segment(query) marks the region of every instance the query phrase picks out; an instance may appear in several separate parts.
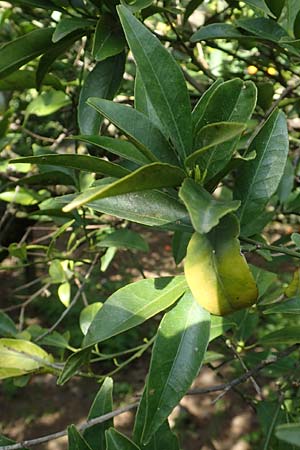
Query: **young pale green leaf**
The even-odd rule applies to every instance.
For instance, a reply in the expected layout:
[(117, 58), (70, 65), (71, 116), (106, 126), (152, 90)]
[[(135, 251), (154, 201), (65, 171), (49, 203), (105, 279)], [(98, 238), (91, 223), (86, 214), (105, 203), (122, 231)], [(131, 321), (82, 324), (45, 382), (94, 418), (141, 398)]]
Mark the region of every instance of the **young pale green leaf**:
[(173, 143), (179, 155), (182, 159), (191, 152), (192, 146), (192, 128), (190, 102), (186, 85), (183, 75), (180, 68), (172, 57), (155, 36), (135, 18), (127, 8), (122, 5), (117, 8), (127, 40), (134, 57), (148, 96), (158, 116), (168, 131), (169, 137)]
[(149, 189), (153, 189), (167, 187), (179, 186), (182, 182), (185, 176), (185, 174), (180, 168), (163, 163), (153, 163), (140, 168), (107, 186), (102, 186), (90, 189), (80, 195), (62, 209), (64, 212), (68, 212), (85, 204), (96, 201), (96, 200), (128, 193), (141, 191)]
[(300, 331), (299, 326), (289, 326), (275, 331), (268, 334), (260, 338), (259, 341), (262, 345), (267, 346), (275, 346), (283, 344), (284, 345), (292, 345), (300, 343)]
[(273, 305), (272, 305), (263, 311), (264, 314), (272, 314), (276, 313), (285, 314), (300, 314), (300, 300), (300, 297), (290, 298), (279, 302)]
[(275, 436), (280, 440), (297, 447), (300, 447), (300, 423), (288, 423), (286, 424), (278, 425), (275, 430)]
[(261, 17), (260, 18), (240, 19), (236, 21), (237, 26), (245, 30), (253, 35), (257, 38), (264, 39), (262, 40), (267, 40), (278, 43), (282, 38), (289, 38), (287, 33), (276, 21)]
[(217, 200), (199, 184), (198, 184), (192, 179), (186, 178), (182, 185), (179, 192), (179, 196), (184, 203), (190, 215), (193, 226), (196, 231), (201, 234), (207, 233), (219, 223), (220, 219), (229, 213), (237, 210), (240, 205), (240, 201), (229, 201), (225, 202)]
[(161, 132), (146, 116), (135, 109), (125, 105), (114, 102), (92, 97), (88, 100), (88, 104), (94, 108), (98, 113), (102, 114), (124, 133), (140, 150), (144, 155), (144, 156), (152, 161), (160, 161), (178, 165), (178, 160), (173, 150), (166, 139)]
[(167, 277), (141, 280), (130, 284), (120, 289), (110, 296), (96, 315), (84, 340), (84, 346), (90, 346), (108, 339), (114, 336), (137, 326), (170, 306), (183, 294), (187, 287), (184, 277), (180, 276), (176, 277)]
[(62, 108), (70, 104), (71, 102), (70, 98), (63, 92), (52, 89), (50, 89), (44, 92), (43, 92), (38, 96), (31, 101), (28, 105), (25, 112), (25, 121), (32, 114), (36, 115), (40, 117), (46, 116), (52, 114)]
[(270, 16), (274, 18), (275, 17), (273, 13), (269, 8), (265, 1), (263, 0), (244, 0), (244, 4), (245, 3), (251, 7), (269, 15)]
[[(112, 378), (107, 377), (104, 381), (99, 390), (94, 400), (88, 415), (88, 420), (101, 416), (112, 411), (113, 405), (113, 400), (112, 396), (113, 388), (113, 382)], [(101, 424), (93, 425), (95, 426), (90, 427), (84, 431), (83, 436), (86, 441), (90, 446), (94, 450), (106, 450), (105, 435), (106, 430), (113, 426), (113, 421), (112, 419)]]
[(80, 314), (79, 320), (80, 328), (83, 334), (86, 335), (91, 323), (99, 310), (103, 306), (103, 302), (97, 302), (90, 304), (83, 309)]
[(49, 154), (51, 155), (33, 156), (20, 158), (10, 161), (15, 164), (25, 163), (41, 165), (49, 165), (63, 167), (68, 167), (81, 170), (96, 173), (100, 173), (112, 177), (119, 178), (128, 174), (128, 170), (116, 164), (109, 161), (88, 155), (68, 154)]
[(53, 28), (41, 28), (30, 32), (0, 47), (0, 78), (3, 78), (46, 51), (51, 45), (51, 40), (53, 32)]
[(213, 314), (220, 315), (225, 315), (250, 306), (257, 300), (258, 293), (256, 284), (245, 259), (241, 252), (238, 238), (239, 234), (239, 226), (238, 221), (234, 215), (230, 214), (224, 217), (217, 226), (212, 229), (208, 234), (195, 233), (192, 238), (188, 246), (184, 269), (187, 282), (197, 302)]
[[(252, 115), (256, 102), (256, 86), (251, 82), (244, 82), (239, 79), (233, 79), (219, 85), (212, 94), (200, 119), (197, 123), (196, 136), (201, 128), (209, 124), (221, 122), (246, 123)], [(197, 157), (197, 163), (202, 173), (205, 174), (205, 180), (209, 180), (219, 172), (227, 165), (231, 158), (239, 140), (239, 135), (230, 140), (214, 147), (207, 152), (200, 153)]]
[(92, 53), (96, 60), (96, 61), (100, 61), (104, 60), (109, 57), (116, 55), (123, 51), (126, 42), (121, 28), (119, 23), (115, 19), (112, 15), (106, 14), (102, 14), (97, 23), (96, 29), (94, 37)]
[(52, 357), (40, 347), (27, 340), (18, 339), (2, 338), (0, 341), (0, 379), (20, 376), (43, 368), (53, 361)]
[(93, 146), (98, 147), (107, 151), (111, 153), (133, 162), (139, 165), (143, 165), (151, 162), (151, 159), (145, 157), (143, 153), (138, 150), (133, 144), (128, 141), (104, 136), (84, 135), (77, 136), (72, 136), (72, 139), (81, 141)]
[(79, 29), (88, 28), (90, 28), (94, 23), (94, 21), (92, 20), (85, 19), (81, 17), (82, 18), (65, 18), (60, 20), (57, 25), (53, 34), (52, 38), (52, 42), (55, 43), (59, 41), (65, 37), (69, 34)]
[(203, 26), (191, 36), (191, 42), (197, 42), (202, 40), (223, 39), (245, 39), (245, 38), (249, 39), (249, 36), (244, 35), (236, 29), (233, 25), (225, 23), (216, 23), (204, 26)]
[(68, 450), (93, 450), (79, 432), (74, 425), (72, 425), (68, 427)]
[(106, 437), (106, 450), (140, 450), (140, 449), (137, 445), (124, 435), (112, 428), (111, 428), (105, 433)]
[(98, 134), (103, 120), (103, 117), (96, 112), (87, 102), (90, 97), (95, 96), (108, 99), (112, 99), (114, 97), (118, 90), (123, 77), (125, 62), (125, 58), (124, 53), (120, 53), (97, 63), (92, 71), (90, 72), (85, 80), (80, 93), (78, 109), (78, 121), (80, 133), (89, 135)]
[(270, 198), (275, 193), (277, 189), (284, 171), (289, 147), (287, 125), (284, 113), (277, 110), (275, 110), (264, 125), (259, 133), (252, 142), (248, 151), (256, 150), (257, 155), (255, 159), (242, 165), (241, 169), (238, 173), (234, 193), (234, 198), (241, 200), (242, 204), (239, 211), (242, 234), (247, 235), (252, 234), (252, 225), (258, 214), (262, 212)]
[(211, 342), (215, 339), (219, 337), (224, 335), (226, 331), (236, 326), (236, 324), (232, 317), (234, 316), (232, 315), (231, 315), (227, 317), (216, 316), (212, 315), (211, 318), (211, 322), (210, 333), (209, 342)]
[[(171, 412), (191, 385), (201, 366), (208, 343), (210, 326), (210, 314), (200, 307), (194, 299), (190, 292), (187, 292), (172, 310), (165, 315), (160, 325), (153, 349), (146, 389), (146, 409), (144, 425), (141, 440), (146, 445), (165, 421)], [(144, 414), (140, 409), (138, 414)]]
[(202, 124), (202, 119), (209, 101), (211, 97), (217, 88), (223, 83), (223, 79), (219, 78), (204, 92), (195, 106), (192, 112), (192, 120), (194, 132), (194, 136), (199, 129), (200, 131), (201, 125), (199, 127), (198, 123)]
[[(196, 165), (199, 158), (201, 159), (202, 154), (207, 151), (218, 145), (231, 140), (236, 137), (241, 135), (241, 134), (245, 128), (245, 125), (241, 123), (231, 122), (219, 122), (203, 126), (195, 137), (194, 148), (198, 149), (195, 151), (185, 159), (185, 165), (188, 167), (192, 167)], [(220, 145), (217, 149), (221, 149)]]
[(96, 245), (99, 247), (112, 247), (130, 249), (139, 250), (144, 252), (148, 252), (149, 248), (148, 244), (142, 236), (138, 233), (132, 230), (126, 229), (118, 229), (99, 240)]

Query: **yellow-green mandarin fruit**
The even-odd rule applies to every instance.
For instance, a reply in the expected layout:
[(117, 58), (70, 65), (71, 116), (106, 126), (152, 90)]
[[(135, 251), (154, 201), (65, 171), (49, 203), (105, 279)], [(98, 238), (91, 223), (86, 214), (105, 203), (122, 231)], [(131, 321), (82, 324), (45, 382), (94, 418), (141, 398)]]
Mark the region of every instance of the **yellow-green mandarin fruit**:
[(250, 306), (256, 302), (258, 294), (257, 286), (244, 257), (241, 253), (238, 239), (239, 229), (239, 225), (235, 216), (230, 214), (223, 218), (218, 225), (210, 232), (206, 234), (194, 233), (188, 246), (184, 269), (187, 282), (195, 299), (200, 305), (213, 314), (218, 315), (225, 315)]

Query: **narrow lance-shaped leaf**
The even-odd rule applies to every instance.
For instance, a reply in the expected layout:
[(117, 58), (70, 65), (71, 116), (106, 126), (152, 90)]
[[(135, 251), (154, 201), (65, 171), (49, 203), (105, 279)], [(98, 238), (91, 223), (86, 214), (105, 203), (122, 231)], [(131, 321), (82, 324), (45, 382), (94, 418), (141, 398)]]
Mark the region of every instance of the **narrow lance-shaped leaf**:
[(124, 133), (140, 150), (150, 161), (157, 161), (168, 162), (177, 165), (178, 161), (174, 153), (167, 140), (156, 126), (143, 114), (129, 106), (93, 97), (88, 100), (88, 104), (94, 108), (98, 113), (102, 114)]
[(97, 24), (94, 37), (92, 53), (96, 60), (96, 61), (100, 61), (104, 60), (109, 57), (116, 55), (123, 51), (126, 42), (120, 25), (112, 15), (108, 14), (104, 14), (100, 16)]
[[(95, 398), (92, 405), (88, 415), (88, 420), (101, 416), (112, 411), (113, 403), (112, 394), (113, 386), (113, 382), (112, 378), (107, 377), (104, 381)], [(109, 428), (113, 426), (113, 420), (110, 420), (103, 423), (94, 425), (95, 426), (90, 427), (84, 431), (83, 436), (86, 441), (90, 446), (94, 450), (106, 450), (105, 441), (105, 431)]]
[(52, 39), (53, 43), (55, 43), (59, 41), (69, 34), (79, 29), (91, 27), (94, 23), (94, 21), (92, 20), (85, 19), (81, 18), (65, 18), (60, 20), (57, 25), (53, 34)]
[(44, 52), (51, 46), (51, 40), (53, 32), (53, 28), (43, 28), (41, 29), (37, 29), (26, 34), (0, 47), (0, 78), (5, 77)]
[(289, 38), (287, 33), (276, 21), (268, 19), (263, 17), (258, 17), (260, 18), (242, 19), (237, 20), (237, 26), (245, 30), (253, 35), (258, 39), (269, 40), (273, 42), (279, 42), (283, 38)]
[(177, 167), (162, 163), (153, 163), (139, 168), (139, 169), (107, 186), (94, 188), (88, 190), (75, 199), (69, 204), (62, 209), (65, 213), (88, 203), (102, 198), (114, 196), (131, 192), (136, 192), (151, 189), (176, 186), (180, 185), (186, 175), (182, 170)]
[(119, 432), (112, 428), (107, 431), (106, 432), (106, 446), (107, 444), (106, 450), (140, 450), (140, 448), (133, 442), (128, 438)]
[(240, 205), (240, 201), (228, 201), (226, 202), (218, 201), (201, 186), (191, 179), (186, 179), (183, 184), (179, 192), (179, 195), (187, 208), (194, 228), (197, 232), (203, 234), (207, 233), (218, 224), (221, 218), (230, 212), (232, 212), (238, 209)]
[(187, 286), (184, 277), (179, 276), (174, 278), (169, 277), (141, 280), (123, 287), (110, 296), (96, 315), (92, 323), (84, 340), (84, 346), (90, 346), (96, 343), (101, 342), (121, 333), (137, 326), (156, 314), (172, 305), (184, 292)]
[(97, 96), (103, 98), (112, 99), (118, 90), (123, 77), (125, 62), (125, 55), (122, 53), (111, 57), (97, 63), (93, 70), (90, 72), (85, 80), (80, 93), (78, 109), (78, 122), (81, 134), (98, 134), (103, 118), (92, 108), (87, 103), (88, 97)]
[(192, 112), (192, 121), (194, 130), (198, 130), (202, 127), (198, 125), (198, 123), (202, 123), (202, 118), (205, 111), (208, 103), (211, 97), (217, 88), (223, 83), (223, 79), (220, 78), (213, 83), (203, 94), (195, 106)]
[[(159, 327), (157, 337), (153, 349), (145, 395), (146, 395), (146, 410), (144, 426), (141, 440), (145, 445), (150, 441), (154, 434), (160, 427), (188, 389), (192, 383), (199, 370), (208, 344), (210, 325), (210, 315), (196, 303), (191, 293), (187, 292), (173, 309), (165, 315)], [(140, 409), (139, 414), (144, 414)]]
[(176, 62), (155, 36), (140, 23), (124, 5), (117, 8), (127, 40), (134, 57), (148, 96), (157, 114), (169, 133), (169, 136), (175, 147), (180, 157), (183, 158), (190, 153), (192, 145), (192, 132), (190, 102), (186, 85), (182, 72)]
[(191, 36), (191, 42), (197, 42), (202, 40), (223, 39), (245, 39), (245, 38), (249, 39), (249, 36), (246, 36), (236, 29), (236, 27), (231, 24), (223, 23), (217, 23), (215, 24), (210, 24), (202, 27)]
[(213, 314), (220, 315), (224, 315), (252, 305), (257, 299), (258, 293), (256, 284), (245, 259), (241, 253), (238, 239), (239, 233), (239, 226), (238, 221), (234, 215), (230, 214), (223, 218), (220, 222), (210, 233), (206, 234), (195, 233), (192, 238), (188, 246), (185, 264), (185, 274), (187, 282), (196, 300), (205, 308)]
[(283, 112), (275, 110), (269, 118), (257, 136), (252, 142), (249, 151), (256, 150), (257, 155), (255, 159), (244, 164), (237, 176), (236, 185), (234, 192), (234, 197), (241, 200), (242, 204), (239, 212), (242, 232), (245, 236), (257, 232), (252, 228), (258, 214), (263, 211), (268, 201), (277, 189), (284, 171), (288, 152), (288, 134), (286, 120)]
[(285, 424), (277, 426), (275, 430), (275, 434), (277, 438), (285, 442), (294, 446), (299, 447), (300, 445), (300, 423), (287, 423), (289, 424)]
[(79, 432), (74, 425), (72, 425), (68, 427), (68, 441), (69, 447), (68, 445), (68, 450), (92, 450), (91, 448)]
[(128, 174), (130, 171), (114, 163), (95, 157), (87, 155), (69, 154), (61, 154), (59, 155), (50, 155), (36, 156), (24, 157), (12, 160), (10, 161), (15, 164), (24, 163), (43, 165), (50, 165), (62, 167), (69, 167), (85, 171), (99, 173), (109, 176), (118, 178)]

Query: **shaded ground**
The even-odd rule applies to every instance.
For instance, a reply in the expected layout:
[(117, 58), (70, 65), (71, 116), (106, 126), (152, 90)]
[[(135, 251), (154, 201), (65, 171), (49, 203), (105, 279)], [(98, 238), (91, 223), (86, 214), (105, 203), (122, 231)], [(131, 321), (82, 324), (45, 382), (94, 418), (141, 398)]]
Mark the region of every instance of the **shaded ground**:
[[(97, 382), (76, 378), (64, 386), (56, 387), (56, 378), (50, 375), (33, 377), (28, 385), (21, 389), (13, 390), (6, 386), (0, 387), (0, 432), (16, 440), (30, 439), (61, 430), (71, 423), (80, 424), (86, 420), (87, 414), (98, 387)], [(237, 393), (231, 392), (215, 403), (216, 394), (197, 396), (186, 396), (170, 416), (170, 422), (176, 433), (182, 437), (182, 450), (250, 450), (251, 448), (244, 437), (256, 427), (254, 412)], [(145, 231), (144, 235), (151, 247), (151, 252), (142, 256), (137, 255), (147, 277), (168, 275), (175, 272), (180, 273), (183, 268), (176, 268), (171, 255), (170, 237), (165, 233), (153, 233)], [(116, 406), (124, 405), (136, 399), (136, 395), (140, 393), (144, 382), (149, 361), (149, 355), (147, 354), (118, 374), (116, 380), (115, 398)], [(135, 279), (141, 278), (141, 274), (136, 268), (136, 262), (128, 252), (122, 251), (105, 274), (101, 275), (101, 279), (112, 284), (119, 283), (128, 278)], [(22, 282), (14, 273), (0, 272), (2, 290), (0, 303), (2, 307), (9, 301), (12, 289)], [(223, 382), (211, 368), (205, 367), (195, 382), (195, 386), (204, 387)], [(121, 431), (130, 434), (135, 413), (128, 412), (115, 419), (115, 424)], [(67, 449), (65, 437), (39, 446), (37, 450), (63, 450)], [(255, 391), (249, 382), (248, 386), (250, 394)], [(226, 368), (221, 372), (227, 376)]]

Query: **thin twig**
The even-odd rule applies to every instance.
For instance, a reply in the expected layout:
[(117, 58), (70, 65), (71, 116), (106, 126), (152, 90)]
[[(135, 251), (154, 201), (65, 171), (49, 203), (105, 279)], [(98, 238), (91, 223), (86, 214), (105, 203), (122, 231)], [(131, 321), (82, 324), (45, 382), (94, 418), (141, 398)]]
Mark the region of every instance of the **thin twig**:
[(288, 255), (296, 258), (300, 258), (300, 252), (293, 251), (281, 246), (277, 246), (266, 244), (263, 243), (252, 239), (240, 236), (239, 240), (243, 242), (255, 245), (256, 249), (265, 249), (274, 252)]
[(70, 303), (69, 305), (64, 311), (56, 322), (44, 333), (37, 338), (36, 341), (37, 342), (39, 341), (52, 332), (53, 332), (65, 317), (76, 303), (81, 294), (84, 289), (87, 282), (94, 268), (98, 261), (99, 257), (99, 253), (97, 254), (96, 254), (92, 263), (84, 278), (83, 282), (81, 286), (76, 293), (73, 299)]
[(20, 308), (23, 309), (46, 290), (50, 287), (51, 283), (47, 283), (29, 297), (28, 298), (24, 303), (16, 305), (14, 305), (1, 309), (0, 310), (2, 312), (6, 312), (15, 310)]

